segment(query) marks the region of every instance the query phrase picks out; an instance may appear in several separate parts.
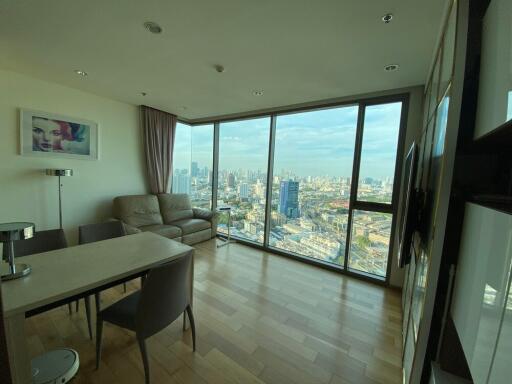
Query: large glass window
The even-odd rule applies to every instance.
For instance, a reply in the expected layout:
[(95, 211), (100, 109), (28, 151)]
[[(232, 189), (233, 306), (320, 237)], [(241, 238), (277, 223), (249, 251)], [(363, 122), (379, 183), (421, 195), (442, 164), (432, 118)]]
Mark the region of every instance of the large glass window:
[[(231, 235), (243, 239), (262, 244), (264, 240), (264, 230), (266, 202), (266, 187), (270, 126), (270, 117), (258, 118), (220, 123), (219, 127), (218, 174), (217, 207), (231, 206)], [(219, 219), (218, 229), (219, 233), (227, 233), (228, 217), (224, 212)]]
[(344, 264), (351, 184), (358, 111), (358, 106), (347, 106), (276, 116), (276, 124), (272, 197), (271, 222), (269, 245), (272, 247), (340, 265)]
[(212, 196), (213, 158), (213, 124), (199, 125), (192, 126), (179, 122), (177, 122), (173, 155), (173, 168), (171, 189), (172, 193), (184, 193), (189, 194), (192, 206), (195, 207), (210, 208)]
[(388, 213), (354, 210), (353, 213), (350, 250), (349, 255), (349, 268), (380, 276), (386, 276), (392, 221), (392, 215)]
[(364, 119), (362, 127), (361, 154), (359, 159), (357, 197), (352, 205), (352, 216), (350, 234), (350, 245), (348, 263), (349, 270), (362, 272), (379, 276), (385, 277), (387, 272), (393, 222), (393, 209), (392, 205), (394, 185), (402, 111), (402, 102), (366, 105), (364, 109)]
[(380, 279), (386, 277), (391, 246), (395, 212), (393, 204), (401, 122), (404, 98), (396, 97), (384, 102), (363, 101), (349, 105), (321, 108), (289, 113), (277, 113), (269, 116), (190, 126), (178, 123), (174, 155), (173, 192), (190, 193), (193, 206), (207, 208), (231, 208), (231, 222), (226, 210), (219, 210), (218, 233), (261, 245), (267, 248), (328, 263), (344, 270), (373, 276)]
[(392, 200), (393, 185), (397, 154), (398, 139), (400, 127), (402, 102), (392, 103), (367, 106), (365, 112), (361, 153), (357, 199), (361, 201), (384, 203), (390, 204)]
[(191, 135), (191, 164), (190, 168), (191, 182), (191, 201), (193, 206), (203, 208), (210, 209), (212, 200), (213, 166), (213, 135), (214, 133), (213, 124), (199, 125), (192, 126)]
[(191, 191), (190, 186), (191, 178), (190, 174), (191, 158), (191, 126), (180, 122), (177, 122), (176, 127), (173, 155), (173, 165), (171, 189), (172, 193), (183, 193), (190, 194)]

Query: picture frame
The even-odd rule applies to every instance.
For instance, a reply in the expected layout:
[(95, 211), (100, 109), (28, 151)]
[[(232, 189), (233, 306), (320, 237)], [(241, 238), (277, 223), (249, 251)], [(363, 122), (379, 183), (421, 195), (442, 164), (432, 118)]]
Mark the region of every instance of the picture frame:
[(20, 148), (20, 155), (25, 156), (33, 156), (53, 158), (67, 158), (87, 160), (99, 160), (99, 128), (98, 123), (89, 120), (35, 110), (20, 108), (19, 112)]

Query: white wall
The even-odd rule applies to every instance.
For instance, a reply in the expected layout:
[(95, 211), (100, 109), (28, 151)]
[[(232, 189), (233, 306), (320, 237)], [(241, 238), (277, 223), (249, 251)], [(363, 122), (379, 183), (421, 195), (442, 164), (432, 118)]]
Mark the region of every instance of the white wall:
[[(139, 126), (138, 108), (134, 106), (19, 74), (0, 70), (0, 222), (23, 221), (35, 222), (37, 230), (58, 228), (58, 201), (57, 178), (44, 175), (45, 168), (71, 168), (75, 172), (72, 177), (63, 178), (63, 219), (68, 241), (72, 244), (76, 243), (78, 225), (101, 221), (111, 216), (111, 206), (112, 198), (119, 195), (147, 193), (143, 165), (142, 135)], [(92, 120), (99, 124), (99, 161), (19, 156), (19, 108), (27, 108)]]

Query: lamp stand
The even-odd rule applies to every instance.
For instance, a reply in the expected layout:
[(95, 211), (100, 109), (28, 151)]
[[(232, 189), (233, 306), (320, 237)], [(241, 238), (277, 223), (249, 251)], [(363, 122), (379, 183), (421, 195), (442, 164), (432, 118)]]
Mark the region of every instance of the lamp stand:
[(59, 215), (59, 228), (63, 230), (62, 209), (62, 188), (61, 177), (66, 176), (72, 176), (73, 174), (73, 170), (69, 169), (46, 169), (46, 175), (51, 176), (57, 176), (58, 178), (58, 193)]
[(58, 189), (59, 207), (59, 228), (61, 229), (63, 228), (62, 221), (62, 203), (61, 190), (62, 186), (61, 181), (61, 177), (59, 174), (58, 179)]

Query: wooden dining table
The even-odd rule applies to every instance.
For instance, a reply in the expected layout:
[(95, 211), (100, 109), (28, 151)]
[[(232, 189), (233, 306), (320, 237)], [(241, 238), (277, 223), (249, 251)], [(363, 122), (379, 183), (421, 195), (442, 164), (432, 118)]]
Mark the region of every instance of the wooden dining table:
[[(2, 282), (2, 296), (7, 345), (14, 384), (28, 384), (32, 382), (30, 360), (25, 331), (25, 318), (51, 309), (146, 274), (151, 268), (194, 252), (192, 247), (149, 232), (136, 234), (17, 258), (17, 261), (29, 264), (32, 268), (31, 274), (20, 279)], [(189, 269), (191, 283), (189, 293), (192, 303), (193, 281), (193, 260)]]

